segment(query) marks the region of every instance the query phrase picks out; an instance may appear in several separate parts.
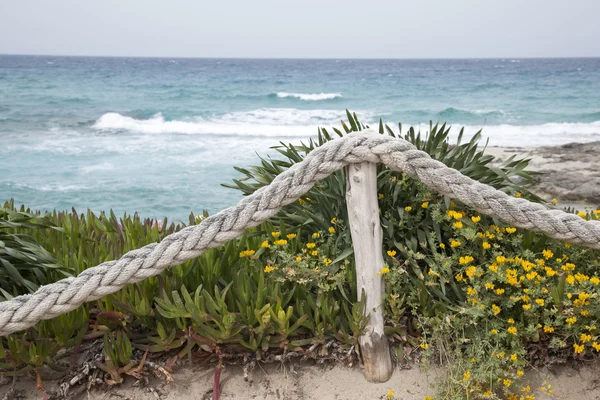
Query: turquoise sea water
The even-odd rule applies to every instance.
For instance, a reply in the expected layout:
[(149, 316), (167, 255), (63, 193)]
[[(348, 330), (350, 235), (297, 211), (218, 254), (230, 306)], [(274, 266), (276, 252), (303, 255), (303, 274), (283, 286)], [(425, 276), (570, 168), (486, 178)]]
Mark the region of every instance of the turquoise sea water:
[(0, 55), (0, 201), (13, 197), (19, 202), (38, 209), (113, 210), (118, 213), (138, 211), (144, 217), (186, 218), (190, 211), (208, 209), (212, 214), (239, 201), (239, 193), (219, 186), (239, 175), (231, 167), (251, 165), (281, 140), (296, 142), (316, 134), (316, 126), (338, 126), (346, 108), (356, 112), (363, 122), (388, 122), (418, 125), (425, 130), (429, 120), (451, 122), (455, 135), (463, 125), (469, 135), (482, 128), (491, 145), (531, 146), (600, 140), (600, 59), (380, 60), (275, 60), (92, 58)]

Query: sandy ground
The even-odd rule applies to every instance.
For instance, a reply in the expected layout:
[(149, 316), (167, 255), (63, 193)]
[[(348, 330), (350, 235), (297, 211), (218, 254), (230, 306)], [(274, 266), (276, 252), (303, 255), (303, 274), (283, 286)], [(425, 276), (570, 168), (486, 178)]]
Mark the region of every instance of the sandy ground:
[(544, 174), (539, 177), (539, 183), (531, 188), (533, 192), (548, 200), (556, 198), (560, 201), (560, 206), (579, 206), (600, 207), (600, 142), (584, 143), (573, 143), (561, 146), (532, 148), (508, 147), (487, 147), (486, 153), (497, 157), (499, 161), (504, 161), (514, 154), (519, 158), (531, 158), (530, 169)]
[[(256, 368), (245, 381), (242, 367), (229, 367), (222, 372), (222, 388), (221, 399), (254, 399), (277, 400), (293, 399), (304, 400), (344, 400), (383, 399), (389, 389), (395, 390), (395, 399), (410, 400), (423, 400), (426, 395), (434, 395), (436, 378), (443, 370), (421, 371), (416, 365), (409, 369), (396, 369), (390, 381), (380, 384), (375, 384), (365, 381), (359, 368), (348, 368), (337, 365), (317, 365), (297, 362), (291, 370), (289, 365), (285, 369), (278, 365), (269, 365)], [(95, 400), (105, 399), (138, 400), (144, 399), (185, 400), (198, 399), (202, 400), (211, 398), (213, 370), (207, 368), (196, 371), (192, 368), (183, 367), (175, 374), (173, 383), (167, 384), (162, 380), (152, 379), (147, 387), (136, 387), (134, 378), (128, 378), (124, 384), (103, 390), (93, 390), (76, 398)], [(562, 366), (551, 370), (529, 371), (526, 376), (535, 392), (536, 399), (587, 400), (600, 400), (600, 363), (595, 362), (586, 365), (570, 366)], [(35, 390), (35, 382), (31, 379), (20, 379), (15, 386), (21, 393), (23, 397), (10, 397), (6, 398), (44, 399), (44, 394)], [(556, 395), (549, 396), (539, 390), (547, 379)], [(9, 391), (10, 383), (0, 388), (0, 400)], [(46, 383), (47, 388), (51, 391), (53, 383)]]

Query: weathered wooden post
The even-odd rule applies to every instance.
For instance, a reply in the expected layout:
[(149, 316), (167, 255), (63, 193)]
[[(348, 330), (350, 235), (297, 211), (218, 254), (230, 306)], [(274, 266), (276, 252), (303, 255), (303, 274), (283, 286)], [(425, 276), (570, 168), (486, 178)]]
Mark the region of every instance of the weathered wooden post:
[(384, 382), (390, 379), (393, 371), (389, 349), (389, 342), (384, 333), (383, 302), (384, 288), (381, 273), (384, 263), (382, 252), (383, 234), (380, 221), (377, 186), (377, 168), (376, 164), (366, 162), (358, 164), (353, 164), (347, 167), (347, 181), (346, 196), (349, 219), (349, 225), (353, 244), (356, 267), (358, 296), (364, 291), (366, 298), (366, 305), (365, 312), (370, 318), (364, 334), (359, 340), (364, 366), (364, 375), (367, 380), (373, 382)]

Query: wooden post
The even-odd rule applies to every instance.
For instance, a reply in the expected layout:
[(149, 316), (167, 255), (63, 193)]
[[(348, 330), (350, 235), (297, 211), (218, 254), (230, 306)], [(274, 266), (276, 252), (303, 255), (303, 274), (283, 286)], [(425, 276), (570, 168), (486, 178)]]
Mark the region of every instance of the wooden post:
[(363, 290), (366, 296), (366, 305), (365, 312), (370, 318), (364, 334), (359, 340), (364, 366), (364, 375), (367, 380), (373, 382), (385, 382), (389, 380), (393, 371), (389, 349), (389, 342), (384, 333), (383, 304), (382, 306), (384, 290), (381, 273), (384, 263), (382, 252), (383, 236), (380, 220), (378, 201), (376, 164), (366, 162), (347, 166), (347, 181), (346, 196), (349, 220), (349, 224), (354, 250), (357, 280), (357, 291), (359, 299)]

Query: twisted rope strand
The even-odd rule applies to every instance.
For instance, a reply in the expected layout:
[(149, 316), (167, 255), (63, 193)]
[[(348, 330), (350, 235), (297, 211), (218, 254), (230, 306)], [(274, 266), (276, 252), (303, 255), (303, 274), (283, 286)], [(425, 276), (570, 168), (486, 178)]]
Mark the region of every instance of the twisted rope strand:
[(309, 153), (304, 159), (279, 175), (268, 185), (241, 200), (238, 204), (204, 220), (201, 224), (187, 227), (166, 237), (159, 243), (153, 243), (127, 253), (118, 260), (106, 262), (86, 270), (76, 277), (70, 277), (42, 287), (32, 294), (20, 296), (0, 303), (0, 335), (3, 336), (29, 327), (41, 320), (50, 319), (77, 308), (82, 304), (116, 292), (128, 284), (139, 282), (169, 267), (199, 256), (205, 249), (217, 247), (242, 235), (246, 229), (256, 226), (275, 215), (284, 206), (292, 203), (312, 188), (315, 183), (350, 164), (365, 162), (380, 163), (395, 171), (407, 173), (411, 177), (420, 180), (433, 190), (456, 199), (484, 214), (495, 217), (510, 225), (541, 232), (552, 238), (584, 245), (593, 248), (600, 248), (600, 221), (587, 221), (559, 210), (547, 210), (543, 205), (512, 197), (491, 187), (469, 178), (437, 161), (405, 140), (376, 134), (372, 131), (362, 131), (329, 142)]

